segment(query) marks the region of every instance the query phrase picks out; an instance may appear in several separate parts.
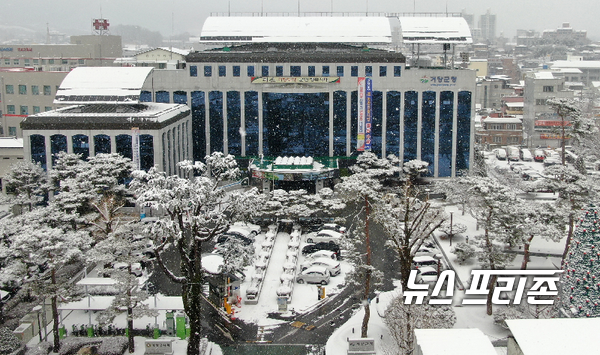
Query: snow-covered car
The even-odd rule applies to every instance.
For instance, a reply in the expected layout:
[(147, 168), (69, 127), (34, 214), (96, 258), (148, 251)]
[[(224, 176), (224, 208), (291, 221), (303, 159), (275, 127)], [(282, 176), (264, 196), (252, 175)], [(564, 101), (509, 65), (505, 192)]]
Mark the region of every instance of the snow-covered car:
[(306, 242), (309, 243), (332, 242), (338, 244), (338, 246), (341, 241), (343, 236), (341, 233), (331, 230), (322, 230), (315, 234), (310, 233), (307, 237)]
[(330, 282), (330, 274), (328, 270), (324, 267), (318, 266), (313, 266), (301, 272), (296, 278), (296, 282), (301, 284), (306, 282), (307, 283), (316, 283), (326, 285)]
[(424, 266), (420, 268), (419, 267), (415, 281), (418, 283), (433, 283), (437, 281), (438, 277), (438, 273), (436, 268), (429, 266)]
[(319, 250), (311, 254), (306, 255), (306, 259), (309, 260), (315, 260), (321, 258), (328, 258), (333, 260), (337, 260), (337, 255), (334, 251), (328, 250)]
[(524, 148), (520, 149), (520, 156), (521, 160), (526, 161), (533, 161), (533, 156), (530, 150), (526, 149), (527, 148)]
[(237, 225), (233, 225), (227, 230), (226, 234), (233, 235), (238, 235), (244, 238), (245, 238), (249, 239), (253, 241), (260, 232), (260, 227), (256, 228), (250, 228), (245, 226)]
[(303, 247), (302, 251), (302, 255), (308, 255), (316, 252), (320, 250), (326, 250), (331, 251), (335, 253), (337, 259), (339, 260), (341, 256), (340, 252), (340, 248), (337, 244), (333, 243), (329, 243), (321, 242), (322, 243), (310, 244), (309, 244)]
[(420, 268), (426, 266), (437, 266), (438, 262), (438, 260), (431, 256), (428, 256), (425, 255), (421, 256), (415, 256), (413, 259), (413, 264), (418, 268)]
[(335, 223), (326, 223), (322, 225), (321, 230), (332, 230), (341, 234), (347, 233), (346, 232), (346, 227), (340, 225)]
[(256, 224), (249, 223), (243, 222), (236, 222), (228, 229), (230, 230), (234, 230), (245, 229), (249, 231), (255, 235), (255, 236), (261, 233), (261, 226)]
[(544, 176), (540, 173), (538, 171), (531, 169), (527, 169), (529, 170), (524, 170), (521, 172), (521, 176), (523, 180), (528, 181), (535, 181), (544, 178)]
[(528, 167), (525, 163), (521, 162), (510, 163), (510, 169), (515, 172), (518, 173), (524, 169), (524, 168)]
[(314, 266), (318, 266), (325, 267), (329, 272), (331, 277), (339, 275), (341, 271), (340, 262), (333, 260), (330, 258), (320, 258), (318, 259), (314, 259), (305, 261), (301, 266), (299, 270), (305, 270), (309, 268)]
[(11, 297), (11, 293), (7, 291), (3, 290), (0, 290), (0, 297), (3, 302), (4, 302), (8, 301)]

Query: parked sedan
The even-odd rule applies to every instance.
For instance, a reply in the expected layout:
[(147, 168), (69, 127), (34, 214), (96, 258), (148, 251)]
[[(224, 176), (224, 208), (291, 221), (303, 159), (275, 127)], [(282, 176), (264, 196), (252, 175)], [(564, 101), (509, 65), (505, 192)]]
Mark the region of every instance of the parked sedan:
[(437, 281), (438, 277), (438, 273), (436, 269), (432, 267), (428, 266), (424, 266), (420, 268), (419, 267), (417, 274), (416, 279), (415, 279), (417, 283), (433, 283)]
[(332, 230), (339, 233), (343, 234), (346, 233), (346, 227), (340, 225), (335, 223), (326, 223), (322, 226), (321, 230)]
[(333, 260), (337, 260), (337, 256), (335, 252), (330, 250), (319, 250), (311, 254), (306, 255), (307, 260), (315, 260), (321, 258), (328, 258)]
[(331, 230), (324, 229), (320, 231), (316, 234), (309, 234), (307, 237), (306, 242), (309, 243), (332, 242), (338, 244), (340, 243), (342, 238), (342, 234), (338, 232)]
[(308, 260), (304, 262), (301, 266), (301, 270), (305, 270), (309, 268), (314, 266), (318, 266), (325, 267), (328, 271), (331, 277), (336, 276), (340, 274), (341, 270), (340, 266), (340, 262), (333, 260), (330, 258), (320, 258), (318, 259)]
[(307, 283), (316, 283), (326, 285), (329, 283), (330, 277), (329, 271), (324, 267), (320, 266), (314, 266), (309, 268), (308, 268), (301, 272), (296, 278), (296, 282), (301, 284), (306, 282)]
[(303, 247), (302, 252), (303, 255), (306, 255), (311, 254), (320, 250), (327, 250), (331, 251), (335, 253), (338, 260), (340, 259), (340, 248), (337, 244), (333, 243), (318, 243), (314, 244), (309, 244)]

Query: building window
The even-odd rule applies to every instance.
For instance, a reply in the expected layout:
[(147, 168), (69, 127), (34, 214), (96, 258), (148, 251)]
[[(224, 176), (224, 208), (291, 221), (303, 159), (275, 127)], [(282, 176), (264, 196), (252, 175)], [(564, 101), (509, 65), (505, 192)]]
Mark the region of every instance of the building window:
[(489, 130), (503, 130), (503, 125), (501, 124), (490, 124), (489, 126)]
[(500, 136), (494, 136), (493, 139), (493, 143), (502, 143), (502, 137)]
[(80, 65), (84, 65), (85, 64), (85, 60), (83, 59), (78, 59), (78, 64)]
[(310, 77), (314, 77), (316, 72), (315, 68), (317, 67), (313, 66), (308, 66), (308, 76)]
[(47, 111), (51, 111), (52, 109), (52, 107), (47, 106), (46, 105), (44, 109), (47, 113)]
[(40, 106), (33, 106), (33, 114), (41, 113), (40, 112)]
[(28, 106), (26, 106), (22, 105), (21, 107), (20, 105), (20, 115), (28, 115)]
[(545, 105), (546, 103), (546, 99), (536, 99), (536, 105), (541, 106)]
[(226, 66), (219, 66), (218, 69), (219, 73), (219, 77), (225, 77), (226, 75)]
[(344, 67), (342, 66), (337, 66), (337, 76), (339, 77), (343, 77), (344, 75)]
[(9, 130), (9, 136), (14, 137), (18, 136), (17, 135), (17, 127), (9, 127), (8, 132)]
[(240, 77), (241, 71), (240, 66), (233, 66), (232, 71), (234, 77)]
[(44, 95), (51, 95), (51, 86), (47, 85), (44, 85), (43, 88)]
[(365, 76), (367, 77), (371, 77), (372, 75), (372, 66), (365, 66)]
[(39, 95), (39, 86), (36, 85), (32, 85), (31, 87), (32, 95)]
[(191, 65), (189, 71), (190, 69), (190, 76), (193, 77), (197, 77), (197, 66), (193, 65)]
[(30, 64), (30, 59), (24, 59), (24, 64), (25, 66), (29, 66)]
[(386, 77), (387, 73), (387, 66), (380, 66), (379, 75), (381, 77)]
[(74, 154), (78, 154), (81, 155), (81, 159), (87, 159), (89, 156), (89, 137), (85, 135), (79, 134), (72, 136), (72, 150)]
[(283, 76), (284, 69), (283, 66), (276, 66), (276, 76), (280, 77)]
[(207, 77), (211, 77), (212, 75), (212, 66), (204, 66), (204, 76)]
[(18, 85), (19, 93), (21, 95), (27, 95), (27, 86), (25, 85)]
[(255, 74), (254, 66), (248, 66), (247, 69), (247, 76), (249, 77), (253, 77)]
[(543, 92), (554, 92), (554, 86), (543, 86)]
[(330, 74), (330, 67), (328, 66), (323, 66), (322, 69), (322, 76), (329, 76)]
[(20, 64), (20, 60), (18, 59), (13, 59), (13, 64), (15, 65), (19, 65)]
[(48, 59), (48, 64), (54, 64), (54, 59)]
[(61, 64), (66, 65), (68, 64), (68, 60), (66, 59), (62, 59), (61, 62)]
[(6, 94), (14, 94), (14, 86), (12, 85), (6, 85)]
[(297, 77), (301, 76), (301, 67), (299, 66), (291, 66), (290, 69), (290, 76), (295, 77)]
[(519, 137), (508, 137), (507, 139), (507, 143), (510, 144), (518, 144), (519, 142)]
[(506, 127), (506, 129), (510, 130), (514, 130), (518, 127), (517, 126), (516, 124), (507, 124)]
[(269, 67), (267, 66), (262, 66), (262, 76), (269, 76)]
[(6, 65), (10, 65), (10, 59), (6, 58), (5, 57), (4, 64)]
[(14, 115), (15, 113), (15, 105), (7, 105), (7, 114), (11, 114)]

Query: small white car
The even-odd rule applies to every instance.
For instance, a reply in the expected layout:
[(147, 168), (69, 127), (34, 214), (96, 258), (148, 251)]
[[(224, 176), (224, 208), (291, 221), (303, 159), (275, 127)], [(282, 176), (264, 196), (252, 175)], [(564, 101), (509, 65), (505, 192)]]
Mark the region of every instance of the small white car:
[(322, 230), (315, 234), (308, 234), (306, 241), (308, 243), (333, 242), (339, 245), (343, 235), (341, 233), (331, 230)]
[(296, 282), (300, 284), (305, 283), (315, 283), (324, 285), (328, 284), (330, 280), (330, 276), (329, 272), (325, 267), (317, 266), (312, 267), (308, 268), (301, 272), (296, 278)]
[[(137, 277), (141, 277), (143, 273), (143, 271), (140, 263), (132, 263), (131, 266), (131, 274), (135, 275)], [(123, 262), (113, 263), (113, 268), (115, 269), (122, 270), (126, 271), (128, 268), (128, 264)]]
[(333, 260), (330, 258), (319, 258), (305, 261), (301, 266), (301, 270), (305, 270), (309, 268), (314, 266), (318, 266), (325, 267), (329, 272), (330, 276), (335, 276), (339, 275), (341, 271), (340, 262)]
[(420, 268), (419, 267), (415, 281), (418, 283), (433, 283), (437, 282), (438, 277), (438, 273), (436, 268), (428, 266), (424, 266)]
[(415, 256), (413, 259), (413, 264), (418, 268), (420, 268), (426, 266), (437, 266), (438, 262), (438, 260), (431, 256), (427, 256), (423, 255), (424, 256)]
[(328, 258), (333, 260), (337, 260), (337, 256), (335, 252), (330, 250), (319, 250), (311, 254), (306, 255), (306, 259), (309, 260), (314, 260), (322, 258)]
[(343, 234), (346, 233), (346, 227), (340, 225), (335, 223), (325, 223), (321, 228), (321, 230), (332, 230), (339, 233)]

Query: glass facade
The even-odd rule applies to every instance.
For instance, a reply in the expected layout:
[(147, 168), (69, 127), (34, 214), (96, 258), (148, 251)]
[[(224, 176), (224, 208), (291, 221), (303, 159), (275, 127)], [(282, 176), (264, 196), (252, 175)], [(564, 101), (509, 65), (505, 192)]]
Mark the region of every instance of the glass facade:
[(469, 169), (470, 146), (471, 132), (470, 134), (471, 120), (471, 107), (472, 93), (469, 91), (460, 91), (458, 94), (457, 117), (457, 131), (456, 154), (456, 170), (458, 175), (461, 170)]
[(173, 103), (180, 104), (187, 104), (187, 93), (184, 91), (174, 91), (173, 94)]
[(30, 146), (33, 163), (39, 163), (44, 170), (48, 169), (47, 168), (47, 162), (46, 151), (45, 136), (35, 134), (30, 136)]
[(156, 93), (156, 97), (155, 101), (159, 103), (170, 103), (169, 92), (167, 91), (157, 91)]
[(373, 91), (372, 100), (372, 136), (371, 151), (381, 157), (382, 151), (382, 137), (383, 99), (383, 95), (381, 91)]
[(56, 162), (58, 153), (61, 152), (67, 152), (67, 138), (65, 135), (58, 134), (50, 136), (51, 149), (52, 161), (52, 166), (54, 166)]
[(117, 135), (115, 139), (116, 145), (116, 152), (124, 157), (131, 159), (133, 158), (132, 153), (132, 139), (131, 135), (121, 134), (123, 135)]
[(343, 91), (335, 91), (333, 94), (333, 156), (346, 156), (347, 112), (347, 94)]
[(227, 135), (228, 153), (237, 156), (241, 156), (241, 149), (242, 145), (241, 138), (241, 109), (240, 92), (236, 91), (229, 91), (227, 94)]
[(421, 127), (421, 160), (429, 163), (427, 176), (433, 176), (434, 172), (435, 144), (435, 122), (436, 100), (436, 92), (430, 91), (426, 91), (422, 93)]
[(209, 94), (209, 111), (210, 143), (210, 153), (215, 152), (223, 152), (223, 93), (219, 91), (210, 91)]
[(194, 161), (203, 161), (206, 154), (206, 125), (205, 114), (206, 110), (205, 99), (205, 93), (201, 91), (193, 91), (191, 94), (192, 127), (192, 137), (193, 157)]
[(438, 177), (449, 177), (452, 173), (452, 145), (453, 125), (454, 93), (450, 91), (444, 91), (440, 93), (439, 134), (438, 172)]
[(315, 157), (328, 155), (328, 128), (329, 124), (328, 113), (328, 93), (307, 93), (301, 94), (279, 93), (263, 93), (263, 127), (265, 133), (263, 137), (263, 155), (272, 157), (281, 156), (311, 156)]
[(397, 91), (391, 91), (387, 93), (387, 109), (386, 132), (386, 155), (392, 154), (398, 157), (400, 150), (400, 115), (401, 97), (401, 93)]
[(404, 154), (403, 161), (406, 162), (417, 159), (417, 152), (418, 108), (418, 92), (414, 91), (405, 91), (404, 108)]
[(89, 157), (89, 136), (79, 134), (77, 135), (72, 136), (72, 145), (73, 153), (81, 155), (81, 158), (85, 160)]
[(245, 134), (246, 156), (258, 156), (259, 152), (259, 127), (258, 92), (254, 91), (249, 91), (244, 93), (244, 102)]
[(111, 152), (111, 138), (107, 135), (102, 134), (94, 136), (94, 151), (96, 155), (99, 154), (110, 154)]
[(152, 102), (152, 93), (149, 91), (141, 91), (140, 96), (140, 102)]
[(143, 134), (139, 136), (140, 146), (140, 169), (147, 171), (154, 166), (154, 153), (153, 136), (151, 135)]

